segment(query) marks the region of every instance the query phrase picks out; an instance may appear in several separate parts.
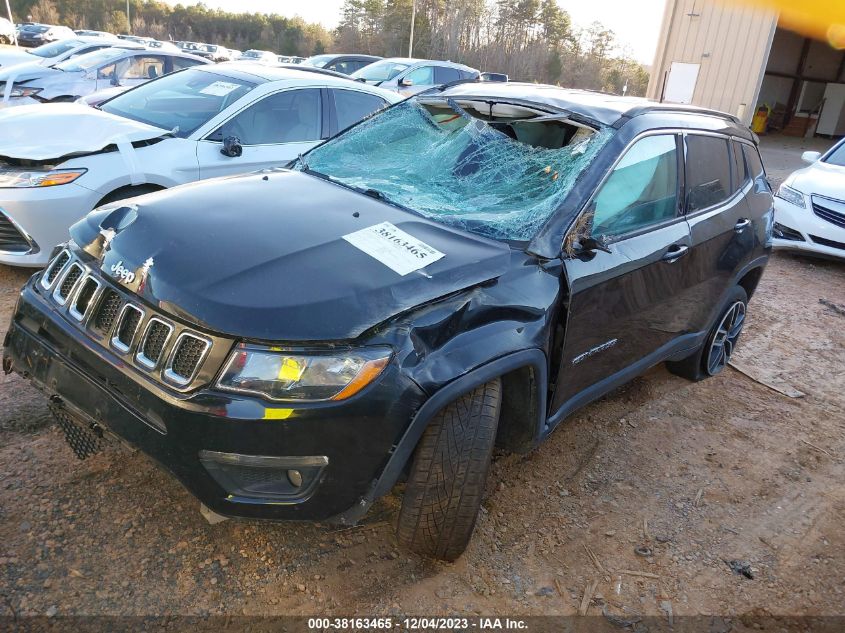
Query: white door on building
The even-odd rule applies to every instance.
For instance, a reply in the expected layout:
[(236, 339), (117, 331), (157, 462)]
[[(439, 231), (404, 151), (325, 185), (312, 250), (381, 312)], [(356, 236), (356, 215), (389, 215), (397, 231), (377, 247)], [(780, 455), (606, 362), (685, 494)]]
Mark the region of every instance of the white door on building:
[(684, 104), (691, 104), (692, 102), (700, 67), (701, 64), (676, 62), (672, 62), (666, 81), (662, 100), (666, 102)]
[(830, 83), (826, 87), (824, 95), (824, 104), (821, 111), (815, 133), (836, 136), (845, 135), (845, 84), (837, 83)]

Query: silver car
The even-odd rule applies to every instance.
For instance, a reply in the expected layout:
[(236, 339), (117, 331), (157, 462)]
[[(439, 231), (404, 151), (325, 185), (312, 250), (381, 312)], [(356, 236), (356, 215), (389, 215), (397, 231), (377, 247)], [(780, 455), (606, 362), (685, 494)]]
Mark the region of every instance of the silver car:
[(14, 66), (4, 71), (0, 70), (0, 84), (5, 86), (0, 107), (8, 107), (49, 102), (69, 102), (106, 88), (123, 86), (132, 87), (171, 72), (200, 64), (208, 64), (209, 61), (200, 57), (177, 52), (140, 48), (131, 43), (129, 48), (121, 46), (104, 49), (62, 62), (52, 67), (29, 68), (19, 71)]
[(412, 95), (437, 85), (441, 85), (460, 80), (477, 80), (480, 74), (478, 70), (461, 64), (451, 62), (399, 57), (384, 59), (368, 65), (350, 75), (354, 79), (362, 80), (369, 84), (397, 92), (405, 96)]
[(0, 51), (0, 67), (5, 68), (23, 63), (49, 66), (77, 56), (110, 47), (120, 43), (115, 37), (106, 38), (102, 37), (76, 36), (29, 49), (23, 48), (13, 48)]

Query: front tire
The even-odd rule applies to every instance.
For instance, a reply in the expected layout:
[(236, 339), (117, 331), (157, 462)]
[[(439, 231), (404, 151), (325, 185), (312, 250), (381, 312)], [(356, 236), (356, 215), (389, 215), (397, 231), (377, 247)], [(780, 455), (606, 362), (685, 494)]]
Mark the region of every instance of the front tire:
[(743, 329), (747, 310), (748, 298), (746, 291), (739, 285), (732, 289), (718, 314), (717, 318), (702, 346), (687, 358), (680, 361), (666, 363), (667, 369), (672, 373), (693, 381), (700, 381), (720, 373), (730, 361)]
[(454, 562), (464, 551), (470, 540), (482, 501), (501, 409), (501, 382), (498, 378), (476, 388), (443, 408), (430, 423), (416, 448), (398, 520), (397, 535), (400, 544), (415, 553)]

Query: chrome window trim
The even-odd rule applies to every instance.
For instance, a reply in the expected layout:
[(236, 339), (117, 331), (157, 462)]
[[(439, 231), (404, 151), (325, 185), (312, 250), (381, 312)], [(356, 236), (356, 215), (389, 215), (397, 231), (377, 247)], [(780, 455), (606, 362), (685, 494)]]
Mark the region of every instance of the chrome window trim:
[[(178, 336), (168, 356), (162, 375), (164, 381), (181, 388), (188, 386), (195, 379), (206, 359), (212, 347), (212, 341), (192, 331), (183, 331)], [(176, 374), (172, 370), (173, 362), (182, 340), (187, 337), (191, 337), (205, 344), (204, 349), (191, 376), (186, 379)]]
[[(45, 290), (49, 290), (61, 275), (65, 268), (72, 263), (73, 258), (69, 250), (65, 248), (51, 261), (43, 272), (39, 281), (40, 286)], [(67, 254), (68, 259), (58, 271), (53, 281), (49, 283), (44, 283), (50, 274), (55, 268), (62, 254)]]
[[(78, 283), (72, 299), (68, 304), (68, 311), (71, 316), (79, 322), (83, 322), (92, 310), (92, 306), (96, 306), (101, 292), (103, 288), (103, 283), (94, 275), (90, 272), (87, 272)], [(89, 280), (94, 282), (96, 287), (83, 314), (77, 310), (77, 302), (82, 291), (86, 284)]]
[[(158, 317), (151, 317), (148, 321), (138, 345), (135, 356), (136, 362), (144, 368), (150, 370), (154, 370), (162, 361), (166, 357), (165, 353), (167, 346), (174, 331), (174, 326)], [(150, 333), (153, 323), (159, 323), (165, 326), (168, 330), (167, 334), (162, 345), (162, 351), (158, 360), (154, 361), (146, 356), (143, 350)]]
[[(125, 354), (129, 352), (145, 317), (145, 310), (139, 306), (131, 302), (126, 302), (122, 307), (120, 312), (112, 328), (112, 335), (110, 342), (113, 347), (123, 354)], [(128, 345), (124, 345), (119, 339), (119, 331), (128, 309), (133, 309), (139, 312), (141, 316), (138, 325), (133, 333)]]
[[(74, 295), (76, 287), (85, 276), (86, 270), (84, 266), (75, 259), (71, 259), (56, 280), (52, 294), (53, 300), (60, 306), (65, 306)], [(78, 267), (81, 271), (80, 277), (75, 283), (69, 291), (67, 296), (63, 299), (58, 295), (62, 285), (74, 267)]]

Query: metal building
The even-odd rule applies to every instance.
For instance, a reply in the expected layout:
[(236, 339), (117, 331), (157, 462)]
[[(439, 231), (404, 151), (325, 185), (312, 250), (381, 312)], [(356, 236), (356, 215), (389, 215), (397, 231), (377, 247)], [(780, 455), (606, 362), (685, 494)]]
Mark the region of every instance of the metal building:
[(777, 13), (764, 8), (742, 4), (731, 4), (708, 0), (667, 0), (648, 91), (649, 98), (676, 103), (690, 103), (735, 114), (749, 125), (757, 108), (765, 107), (769, 115), (769, 129), (797, 136), (823, 135), (845, 136), (845, 51), (835, 49), (826, 42), (810, 39), (779, 26)]

